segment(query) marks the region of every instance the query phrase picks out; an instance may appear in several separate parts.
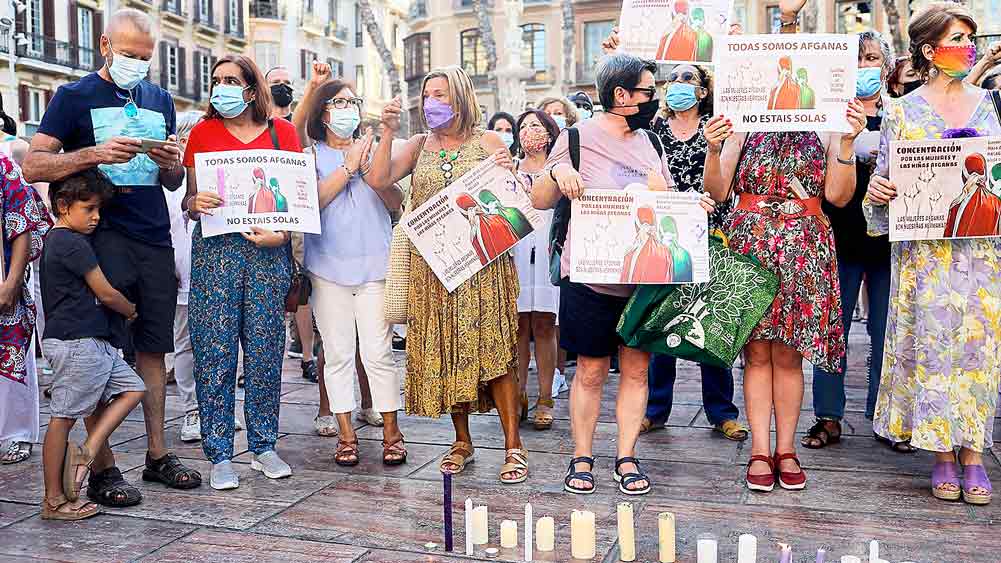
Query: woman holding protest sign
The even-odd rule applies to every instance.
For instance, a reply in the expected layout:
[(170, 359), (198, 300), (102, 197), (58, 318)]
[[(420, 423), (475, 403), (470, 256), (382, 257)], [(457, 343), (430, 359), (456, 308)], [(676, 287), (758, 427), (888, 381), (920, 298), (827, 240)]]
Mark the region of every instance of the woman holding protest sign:
[[(407, 413), (433, 417), (450, 414), (457, 439), (440, 463), (442, 472), (458, 474), (473, 460), (474, 449), (469, 428), (469, 413), (497, 407), (505, 437), (505, 461), (498, 476), (504, 484), (524, 482), (528, 476), (527, 452), (522, 447), (519, 430), (519, 393), (517, 377), (518, 279), (510, 253), (503, 254), (449, 293), (420, 254), (411, 250), (408, 302), (408, 330), (405, 399)], [(421, 115), (430, 132), (413, 136), (395, 156), (391, 151), (393, 133), (400, 129), (401, 100), (396, 99), (382, 111), (383, 133), (366, 180), (374, 189), (381, 189), (412, 175), (410, 209), (417, 208), (461, 176), (490, 158), (497, 165), (513, 170), (512, 156), (498, 134), (481, 130), (481, 117), (473, 83), (459, 66), (435, 70), (424, 78), (421, 90)]]
[(312, 281), (312, 303), (324, 348), (325, 366), (323, 375), (328, 399), (339, 426), (339, 438), (334, 460), (338, 465), (353, 466), (359, 464), (359, 444), (352, 421), (352, 412), (357, 405), (354, 393), (356, 344), (369, 380), (373, 406), (383, 418), (383, 464), (391, 465), (405, 464), (407, 453), (397, 421), (397, 412), (400, 407), (400, 383), (392, 353), (392, 331), (383, 314), (383, 299), (392, 228), (390, 211), (400, 209), (404, 194), (394, 184), (385, 189), (374, 189), (364, 180), (369, 168), (373, 133), (359, 134), (363, 101), (346, 82), (331, 79), (330, 67), (324, 63), (313, 62), (313, 75), (293, 116), (293, 121), (307, 143), (311, 143), (316, 160), (322, 233), (305, 235), (305, 267)]
[[(844, 207), (852, 197), (856, 175), (853, 142), (866, 124), (863, 105), (857, 99), (848, 104), (846, 117), (852, 129), (851, 133), (830, 135), (813, 132), (755, 132), (735, 134), (727, 116), (713, 117), (705, 126), (708, 150), (705, 161), (704, 185), (717, 201), (725, 201), (735, 192), (740, 200), (729, 221), (730, 249), (753, 257), (779, 277), (779, 292), (745, 347), (745, 400), (752, 438), (752, 455), (747, 472), (747, 487), (756, 491), (772, 491), (777, 477), (781, 487), (794, 490), (804, 489), (807, 480), (795, 451), (795, 434), (803, 398), (803, 359), (830, 371), (838, 371), (845, 351), (834, 239), (820, 205), (823, 200)], [(783, 32), (793, 31), (804, 0), (783, 0), (782, 7)], [(773, 408), (775, 413), (776, 449), (771, 449), (770, 430)]]
[[(244, 349), (245, 410), (249, 448), (253, 455), (251, 467), (271, 478), (289, 477), (293, 471), (276, 453), (282, 361), (284, 350), (284, 305), (291, 281), (289, 234), (254, 226), (249, 233), (233, 233), (204, 238), (200, 223), (193, 232), (191, 287), (189, 302), (190, 335), (195, 361), (195, 377), (205, 455), (213, 465), (210, 484), (217, 490), (238, 488), (239, 479), (232, 465), (236, 376), (240, 343)], [(285, 120), (269, 120), (272, 103), (269, 89), (254, 61), (245, 56), (227, 55), (213, 65), (209, 107), (204, 120), (191, 131), (183, 162), (187, 170), (187, 195), (182, 205), (192, 219), (214, 214), (225, 202), (218, 192), (198, 185), (194, 158), (201, 153), (257, 149), (302, 152), (294, 127)]]
[[(992, 446), (992, 426), (998, 398), (998, 381), (1001, 364), (1001, 238), (966, 238), (891, 243), (890, 300), (883, 372), (875, 410), (874, 429), (881, 437), (897, 442), (907, 440), (918, 449), (935, 452), (936, 462), (932, 471), (932, 493), (936, 498), (978, 504), (989, 504), (992, 495), (991, 484), (983, 465), (982, 452)], [(886, 205), (899, 194), (889, 168), (891, 141), (1001, 135), (1001, 124), (990, 93), (964, 82), (976, 59), (974, 36), (978, 27), (968, 9), (956, 3), (933, 3), (912, 17), (908, 27), (912, 67), (926, 82), (912, 94), (894, 101), (886, 109), (876, 170), (869, 183), (865, 204), (871, 230), (886, 232)], [(962, 479), (954, 451), (959, 448), (958, 462), (963, 466)]]

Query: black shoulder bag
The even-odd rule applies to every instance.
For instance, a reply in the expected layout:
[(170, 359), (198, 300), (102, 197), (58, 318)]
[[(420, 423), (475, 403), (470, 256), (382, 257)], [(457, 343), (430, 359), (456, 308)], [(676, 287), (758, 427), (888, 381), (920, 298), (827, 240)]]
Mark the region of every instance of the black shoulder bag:
[[(308, 305), (312, 290), (311, 282), (301, 264), (296, 260), (292, 251), (291, 236), (291, 231), (289, 237), (289, 242), (285, 245), (291, 268), (291, 283), (285, 299), (285, 312), (294, 313), (299, 307)], [(273, 120), (268, 119), (268, 129), (274, 150), (282, 150), (279, 143)]]

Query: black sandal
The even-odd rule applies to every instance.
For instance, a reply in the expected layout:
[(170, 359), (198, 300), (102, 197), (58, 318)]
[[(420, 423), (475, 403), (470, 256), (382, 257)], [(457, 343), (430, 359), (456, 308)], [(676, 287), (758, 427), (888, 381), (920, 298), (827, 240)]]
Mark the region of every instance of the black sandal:
[[(639, 460), (634, 457), (624, 457), (616, 460), (613, 478), (619, 485), (619, 490), (624, 494), (634, 496), (644, 495), (650, 492), (651, 488), (650, 480), (641, 470)], [(632, 472), (624, 474), (619, 474), (619, 467), (626, 463), (633, 463), (636, 467), (636, 472)], [(647, 483), (645, 487), (636, 489), (629, 489), (628, 486), (639, 481), (644, 481)]]
[[(571, 460), (564, 481), (564, 487), (565, 491), (575, 494), (588, 495), (594, 493), (595, 489), (595, 480), (592, 472), (595, 461), (593, 457), (581, 456)], [(589, 488), (581, 488), (572, 486), (570, 482), (574, 480), (579, 480), (587, 482), (591, 485)], [(586, 471), (575, 471), (575, 465), (578, 463), (588, 463), (591, 470)]]
[(916, 448), (908, 441), (895, 442), (879, 435), (874, 433), (873, 437), (877, 441), (886, 445), (893, 451), (898, 453), (909, 454), (917, 452), (919, 448)]
[(105, 506), (118, 508), (134, 506), (139, 504), (143, 498), (139, 489), (126, 481), (118, 467), (113, 466), (97, 474), (91, 474), (88, 482), (87, 497), (92, 501)]
[[(807, 435), (802, 438), (801, 443), (802, 446), (809, 449), (821, 449), (829, 445), (839, 443), (842, 435), (842, 429), (840, 421), (828, 419), (816, 419), (815, 423), (808, 431)], [(836, 430), (829, 428), (828, 424), (833, 424)]]
[(153, 460), (147, 452), (146, 465), (142, 475), (143, 480), (162, 483), (171, 488), (185, 490), (196, 488), (203, 483), (199, 472), (184, 466), (174, 453), (169, 453), (159, 460)]

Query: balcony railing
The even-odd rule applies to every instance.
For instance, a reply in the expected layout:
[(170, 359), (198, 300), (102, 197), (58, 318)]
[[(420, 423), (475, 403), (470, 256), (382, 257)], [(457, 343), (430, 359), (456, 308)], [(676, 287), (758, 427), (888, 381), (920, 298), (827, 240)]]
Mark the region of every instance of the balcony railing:
[(16, 48), (16, 54), (20, 57), (58, 65), (84, 71), (96, 70), (98, 57), (96, 57), (94, 49), (59, 41), (39, 35), (33, 34), (28, 36), (28, 44), (20, 45)]
[(331, 23), (326, 26), (326, 36), (330, 38), (334, 38), (342, 42), (347, 42), (349, 35), (349, 30), (344, 26), (340, 26), (335, 23)]
[(210, 20), (208, 14), (201, 14), (199, 19), (195, 21), (196, 25), (206, 30), (216, 33), (220, 32), (220, 28), (218, 24)]
[(276, 1), (258, 0), (252, 0), (250, 3), (250, 16), (254, 18), (283, 20), (284, 17)]
[(556, 69), (554, 65), (549, 65), (545, 68), (539, 69), (535, 69), (535, 74), (525, 82), (529, 85), (548, 85), (554, 83), (556, 76)]
[(585, 84), (589, 85), (593, 85), (595, 81), (597, 64), (593, 63), (582, 63), (578, 62), (576, 66), (576, 84), (581, 85)]

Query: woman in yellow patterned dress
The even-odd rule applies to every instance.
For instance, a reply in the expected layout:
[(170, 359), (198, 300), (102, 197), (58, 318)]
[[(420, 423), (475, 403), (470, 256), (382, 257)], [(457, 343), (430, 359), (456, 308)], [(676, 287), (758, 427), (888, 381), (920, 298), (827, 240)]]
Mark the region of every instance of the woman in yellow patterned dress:
[[(522, 448), (519, 431), (519, 388), (516, 376), (519, 280), (511, 256), (506, 252), (450, 293), (446, 290), (421, 255), (411, 248), (405, 404), (408, 413), (432, 417), (451, 415), (457, 439), (439, 465), (443, 472), (459, 474), (475, 455), (469, 428), (469, 414), (497, 407), (505, 437), (506, 458), (499, 479), (506, 484), (523, 482), (528, 477), (527, 452)], [(487, 158), (499, 165), (513, 170), (512, 159), (499, 135), (479, 128), (481, 117), (472, 82), (461, 68), (450, 67), (430, 72), (423, 81), (420, 110), (430, 133), (413, 136), (395, 156), (390, 155), (393, 135), (400, 127), (401, 104), (397, 98), (382, 111), (383, 132), (366, 179), (371, 186), (389, 185), (413, 174), (409, 210), (416, 208)]]

